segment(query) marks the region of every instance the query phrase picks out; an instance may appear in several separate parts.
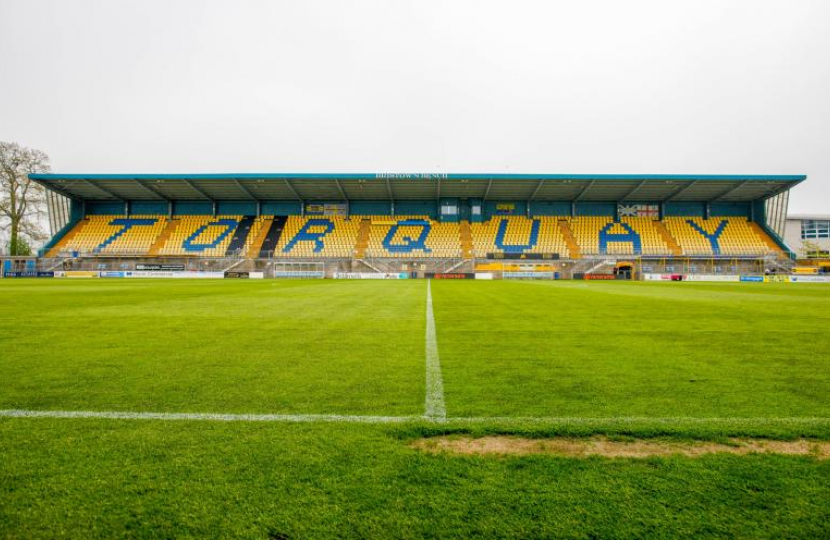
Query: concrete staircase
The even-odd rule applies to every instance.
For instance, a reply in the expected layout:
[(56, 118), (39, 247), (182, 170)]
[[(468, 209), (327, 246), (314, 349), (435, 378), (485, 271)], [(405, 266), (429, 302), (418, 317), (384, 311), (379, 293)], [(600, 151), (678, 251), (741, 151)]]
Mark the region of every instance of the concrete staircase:
[(368, 245), (371, 229), (371, 219), (363, 219), (360, 224), (355, 247), (355, 258), (359, 259), (363, 259)]
[(270, 217), (268, 218), (263, 218), (261, 226), (259, 230), (250, 243), (247, 250), (243, 255), (244, 257), (251, 258), (258, 258), (262, 247), (262, 245), (271, 228), (274, 219)]
[(572, 259), (581, 259), (581, 253), (580, 248), (572, 231), (567, 220), (560, 220), (558, 223), (560, 231), (562, 234), (569, 251), (570, 257)]
[(148, 256), (158, 256), (160, 251), (172, 234), (180, 224), (180, 220), (176, 219), (170, 219), (162, 232), (150, 248), (148, 252)]
[(85, 220), (80, 221), (57, 242), (49, 251), (46, 255), (46, 257), (56, 257), (60, 254), (79, 231), (86, 222)]
[(461, 247), (462, 251), (462, 257), (465, 259), (470, 259), (474, 258), (474, 247), (470, 223), (466, 220), (462, 220), (459, 226)]
[(762, 227), (755, 222), (750, 222), (750, 227), (764, 244), (766, 245), (778, 255), (783, 257), (785, 254), (778, 244), (764, 231)]
[(273, 256), (278, 244), (287, 220), (287, 216), (275, 216), (269, 227), (263, 227), (263, 229), (267, 231), (265, 236), (260, 245), (259, 258), (267, 258)]
[(255, 216), (243, 216), (239, 222), (234, 232), (230, 243), (226, 251), (226, 256), (243, 256), (247, 242), (248, 237), (254, 224), (255, 220)]
[(654, 221), (654, 227), (669, 249), (674, 256), (682, 256), (682, 249), (668, 230), (662, 221)]

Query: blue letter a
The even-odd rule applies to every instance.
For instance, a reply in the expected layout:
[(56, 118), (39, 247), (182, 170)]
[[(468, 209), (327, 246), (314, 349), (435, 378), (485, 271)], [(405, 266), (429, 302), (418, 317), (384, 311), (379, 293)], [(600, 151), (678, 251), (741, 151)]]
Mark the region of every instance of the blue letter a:
[[(610, 222), (603, 227), (599, 233), (599, 251), (602, 255), (607, 253), (607, 246), (608, 242), (616, 242), (631, 243), (635, 254), (640, 254), (642, 250), (641, 245), (641, 239), (638, 233), (631, 228), (628, 224), (620, 222)], [(625, 233), (611, 233), (610, 231), (616, 224), (626, 231)]]

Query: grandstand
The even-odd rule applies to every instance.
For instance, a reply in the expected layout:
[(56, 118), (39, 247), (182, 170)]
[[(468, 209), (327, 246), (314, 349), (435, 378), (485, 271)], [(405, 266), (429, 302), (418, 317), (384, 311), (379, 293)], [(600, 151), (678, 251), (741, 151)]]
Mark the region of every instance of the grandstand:
[(260, 260), (424, 261), (443, 259), (474, 266), (482, 259), (560, 260), (570, 265), (581, 259), (646, 258), (748, 258), (785, 260), (793, 254), (781, 239), (789, 189), (806, 178), (800, 176), (554, 175), (427, 174), (423, 175), (345, 174), (126, 175), (36, 174), (31, 178), (69, 201), (70, 214), (40, 255), (51, 258), (237, 258)]

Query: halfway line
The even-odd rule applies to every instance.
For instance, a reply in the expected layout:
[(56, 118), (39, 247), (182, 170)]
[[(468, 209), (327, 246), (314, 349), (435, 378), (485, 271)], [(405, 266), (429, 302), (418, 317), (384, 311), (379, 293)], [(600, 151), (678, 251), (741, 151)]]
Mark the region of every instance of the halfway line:
[(426, 386), (425, 409), (425, 417), (432, 419), (446, 419), (446, 409), (444, 397), (442, 376), (436, 334), (432, 303), (431, 286), (431, 280), (428, 280), (427, 292), (426, 315)]

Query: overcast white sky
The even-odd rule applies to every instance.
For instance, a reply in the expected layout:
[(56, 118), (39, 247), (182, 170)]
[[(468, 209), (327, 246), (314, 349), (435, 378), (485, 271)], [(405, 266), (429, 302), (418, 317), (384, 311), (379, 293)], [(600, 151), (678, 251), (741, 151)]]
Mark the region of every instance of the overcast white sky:
[(791, 212), (830, 213), (830, 0), (561, 1), (412, 0), (174, 1), (0, 0), (0, 138), (47, 151), (56, 172), (437, 172), (808, 174), (810, 179), (792, 192)]

